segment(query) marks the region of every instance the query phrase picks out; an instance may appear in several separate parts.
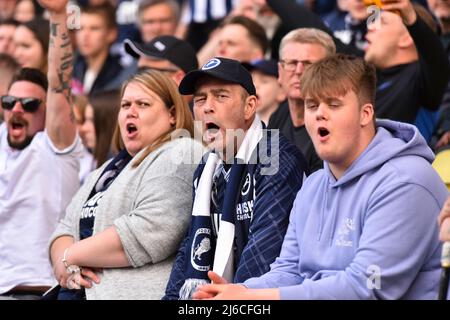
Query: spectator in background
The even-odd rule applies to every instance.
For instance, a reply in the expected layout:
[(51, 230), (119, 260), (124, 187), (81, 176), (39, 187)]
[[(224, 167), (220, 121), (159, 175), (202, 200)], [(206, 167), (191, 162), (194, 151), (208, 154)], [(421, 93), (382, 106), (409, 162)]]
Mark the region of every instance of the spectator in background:
[(445, 41), (444, 45), (447, 49), (450, 41), (450, 3), (446, 0), (427, 0), (429, 9), (434, 15), (438, 20), (441, 30), (441, 34), (446, 37), (446, 41)]
[(114, 55), (120, 55), (120, 61), (122, 65), (126, 68), (135, 67), (133, 58), (126, 53), (124, 48), (123, 43), (125, 39), (129, 39), (133, 41), (142, 42), (141, 37), (137, 22), (138, 13), (138, 9), (140, 0), (117, 0), (116, 3), (116, 20), (118, 28), (118, 35), (115, 42), (112, 46), (110, 51)]
[(322, 168), (322, 162), (316, 153), (311, 139), (306, 130), (304, 118), (304, 102), (300, 88), (300, 79), (306, 67), (322, 59), (335, 53), (335, 45), (331, 37), (326, 33), (317, 29), (301, 28), (292, 31), (285, 36), (281, 41), (279, 54), (280, 58), (278, 66), (279, 80), (287, 97), (287, 102), (281, 105), (271, 116), (268, 127), (270, 129), (279, 129), (282, 134), (292, 143), (293, 143), (300, 149), (307, 160), (311, 173)]
[(134, 41), (141, 41), (141, 37), (137, 22), (138, 14), (138, 9), (140, 0), (117, 0), (116, 20), (118, 25), (118, 36), (115, 44), (122, 44), (124, 40), (128, 38)]
[(367, 7), (364, 3), (364, 0), (346, 0), (345, 3), (346, 13), (342, 13), (339, 6), (333, 12), (326, 15), (323, 19), (336, 38), (340, 39), (344, 44), (353, 46), (361, 50), (363, 50), (366, 44), (365, 36), (367, 32), (367, 22), (366, 22), (368, 15)]
[(48, 83), (46, 76), (36, 69), (24, 68), (14, 78), (7, 95), (0, 98), (6, 120), (0, 127), (0, 275), (0, 299), (38, 299), (55, 281), (48, 258), (47, 243), (71, 198), (79, 187), (78, 166), (81, 144), (76, 132), (76, 125), (72, 115), (69, 87), (72, 65), (66, 61), (72, 61), (72, 53), (65, 28), (67, 18), (65, 8), (68, 0), (40, 0), (50, 12), (50, 17), (53, 28), (51, 38), (54, 45), (49, 47), (49, 62)]
[(235, 2), (234, 0), (219, 0), (211, 1), (206, 6), (204, 0), (185, 0), (186, 6), (185, 14), (183, 14), (182, 23), (187, 26), (187, 31), (186, 40), (193, 45), (194, 49), (198, 51), (207, 43), (212, 36), (214, 37), (214, 31), (217, 27), (229, 14), (232, 10)]
[[(77, 94), (79, 95), (73, 95), (73, 112), (76, 124), (78, 134), (80, 135), (82, 141), (86, 140), (82, 136), (81, 128), (85, 121), (85, 112), (88, 101), (87, 96)], [(82, 153), (79, 158), (80, 168), (79, 173), (79, 177), (81, 186), (85, 181), (87, 177), (96, 167), (96, 162), (92, 154), (83, 143), (82, 146)]]
[[(0, 97), (7, 94), (9, 87), (14, 76), (19, 69), (20, 68), (15, 59), (8, 55), (0, 52), (0, 75), (1, 73), (0, 80)], [(0, 103), (0, 123), (3, 122), (3, 109)]]
[[(365, 49), (365, 60), (374, 64), (378, 70), (376, 102), (376, 113), (377, 117), (418, 124), (416, 118), (421, 107), (432, 112), (438, 110), (448, 81), (449, 69), (448, 58), (437, 35), (432, 29), (434, 21), (424, 8), (416, 9), (409, 0), (394, 0), (383, 5), (384, 9), (381, 14), (381, 24), (379, 28), (375, 23), (370, 25), (367, 35), (368, 45)], [(427, 140), (431, 136), (421, 129), (421, 132)], [(396, 9), (399, 14), (394, 13)]]
[(49, 43), (49, 34), (50, 30), (48, 21), (41, 19), (35, 19), (18, 25), (15, 31), (14, 38), (14, 57), (21, 67), (35, 68), (40, 70), (41, 72), (46, 73), (48, 66), (48, 61), (47, 59)]
[(218, 38), (218, 45), (215, 56), (224, 57), (237, 60), (243, 62), (249, 62), (254, 60), (263, 58), (268, 47), (268, 42), (263, 28), (256, 22), (250, 19), (240, 16), (234, 16), (223, 25)]
[(83, 143), (94, 156), (95, 166), (93, 169), (98, 168), (103, 165), (106, 161), (113, 157), (117, 154), (118, 150), (115, 150), (112, 144), (112, 140), (117, 121), (117, 116), (120, 105), (120, 92), (116, 90), (111, 91), (100, 91), (92, 95), (88, 96), (88, 103), (84, 111), (84, 121), (80, 128), (80, 133)]
[[(316, 14), (303, 5), (299, 5), (293, 1), (264, 0), (267, 4), (280, 18), (283, 23), (283, 27), (278, 30), (272, 39), (272, 58), (274, 58), (279, 51), (279, 44), (284, 36), (289, 32), (295, 29), (302, 28), (313, 28), (321, 30), (332, 36), (336, 46), (336, 51), (361, 56), (365, 53), (353, 46), (344, 44), (342, 41), (334, 36), (332, 30), (326, 26), (321, 17)], [(273, 49), (277, 48), (277, 51), (273, 50)]]
[(187, 73), (198, 68), (198, 61), (193, 47), (186, 41), (178, 39), (173, 36), (158, 36), (148, 43), (140, 44), (127, 39), (124, 43), (126, 52), (138, 60), (136, 65), (140, 68), (148, 68), (162, 71), (172, 78), (176, 83), (178, 85), (186, 74)]
[(18, 27), (18, 22), (14, 20), (10, 19), (8, 20), (0, 20), (0, 53), (5, 53), (12, 56), (14, 53), (15, 48), (14, 43), (14, 35), (17, 25)]
[(241, 62), (249, 62), (253, 60), (264, 58), (268, 45), (267, 37), (264, 29), (256, 22), (244, 16), (235, 16), (225, 20), (220, 26), (216, 35), (212, 37), (198, 55), (200, 64), (205, 62), (215, 56), (237, 60)]
[[(416, 10), (409, 0), (390, 0), (383, 4), (383, 10), (381, 14), (381, 27), (377, 29), (377, 25), (372, 23), (366, 36), (368, 43), (364, 52), (351, 45), (345, 45), (337, 38), (333, 37), (338, 52), (349, 53), (359, 56), (364, 56), (370, 62), (374, 63), (378, 70), (376, 104), (376, 117), (385, 118), (404, 122), (415, 123), (418, 115), (418, 111), (421, 107), (433, 112), (438, 108), (447, 84), (449, 71), (447, 57), (438, 37), (432, 30), (432, 20), (425, 10)], [(282, 17), (283, 22), (291, 28), (309, 27), (321, 29), (327, 32), (331, 32), (318, 17), (303, 7), (287, 1), (266, 0), (272, 9)], [(393, 13), (392, 11), (397, 11), (399, 15)], [(429, 27), (426, 22), (431, 22)]]
[(258, 106), (256, 111), (262, 121), (267, 125), (272, 114), (286, 98), (286, 96), (281, 85), (278, 81), (278, 69), (277, 62), (273, 60), (266, 60), (263, 59), (259, 60), (255, 60), (249, 63), (242, 63), (251, 73), (256, 90), (256, 94), (258, 99)]
[(281, 21), (277, 14), (274, 13), (271, 9), (265, 2), (265, 0), (240, 0), (239, 3), (233, 10), (230, 14), (230, 16), (237, 16), (241, 15), (251, 19), (255, 21), (261, 25), (266, 32), (266, 35), (270, 42), (274, 34), (280, 27)]
[(19, 0), (16, 5), (14, 12), (14, 19), (19, 22), (22, 23), (30, 21), (36, 18), (42, 18), (43, 11), (42, 7), (38, 4), (36, 0)]
[[(0, 53), (0, 75), (1, 73), (0, 82), (0, 96), (6, 95), (8, 91), (9, 87), (14, 76), (20, 68), (20, 67), (13, 57), (9, 55), (2, 53)], [(1, 109), (1, 104), (0, 107)]]
[(151, 42), (155, 37), (165, 35), (174, 35), (180, 18), (180, 8), (178, 3), (174, 0), (142, 0), (139, 5), (138, 14), (138, 25), (141, 33), (141, 37), (144, 42)]
[(79, 53), (75, 61), (74, 70), (74, 78), (82, 85), (84, 94), (93, 93), (104, 90), (119, 89), (122, 83), (129, 75), (127, 70), (123, 68), (120, 62), (120, 57), (110, 54), (110, 48), (117, 36), (117, 27), (115, 17), (115, 8), (108, 3), (97, 6), (90, 6), (82, 8), (81, 15), (81, 29), (76, 30), (76, 42)]
[(17, 0), (4, 0), (0, 1), (0, 21), (3, 20), (13, 19), (14, 11), (17, 1)]

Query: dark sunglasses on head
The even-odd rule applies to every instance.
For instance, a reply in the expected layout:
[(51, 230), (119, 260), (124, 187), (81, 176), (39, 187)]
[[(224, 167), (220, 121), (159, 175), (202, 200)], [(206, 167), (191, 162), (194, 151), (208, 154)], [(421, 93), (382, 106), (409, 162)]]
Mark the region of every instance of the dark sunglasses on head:
[(32, 113), (37, 111), (39, 107), (42, 102), (40, 99), (34, 98), (20, 98), (12, 96), (4, 95), (5, 96), (1, 96), (1, 104), (4, 110), (12, 110), (18, 100), (21, 104), (25, 112), (29, 112)]

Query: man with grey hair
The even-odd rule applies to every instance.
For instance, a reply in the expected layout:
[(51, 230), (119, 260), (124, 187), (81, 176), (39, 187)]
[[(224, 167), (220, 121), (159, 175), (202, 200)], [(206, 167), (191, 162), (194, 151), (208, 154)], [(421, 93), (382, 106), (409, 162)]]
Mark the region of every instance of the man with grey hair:
[(201, 122), (204, 141), (210, 151), (204, 157), (194, 173), (193, 182), (193, 204), (190, 228), (178, 251), (163, 299), (190, 299), (197, 286), (210, 281), (216, 282), (215, 278), (208, 278), (208, 270), (213, 270), (228, 281), (240, 282), (268, 271), (271, 264), (279, 253), (288, 224), (293, 201), (302, 184), (307, 165), (300, 151), (283, 137), (265, 129), (256, 112), (258, 104), (255, 87), (251, 75), (238, 60), (216, 57), (207, 62), (200, 70), (191, 71), (184, 77), (179, 86), (179, 93), (186, 95), (193, 95), (194, 114), (196, 120)]
[(279, 129), (284, 136), (301, 150), (307, 161), (312, 173), (322, 167), (322, 162), (315, 152), (314, 147), (304, 125), (304, 102), (301, 94), (300, 85), (300, 78), (307, 66), (335, 53), (336, 49), (335, 45), (330, 35), (318, 29), (308, 28), (299, 28), (292, 31), (285, 35), (280, 43), (279, 54), (280, 59), (278, 64), (279, 72), (279, 80), (287, 96), (287, 101), (280, 106), (277, 111), (273, 113), (269, 121), (268, 129)]
[(142, 39), (145, 42), (149, 42), (158, 36), (167, 35), (174, 35), (177, 27), (180, 16), (180, 8), (178, 2), (174, 0), (144, 0), (139, 4), (138, 13), (138, 24)]

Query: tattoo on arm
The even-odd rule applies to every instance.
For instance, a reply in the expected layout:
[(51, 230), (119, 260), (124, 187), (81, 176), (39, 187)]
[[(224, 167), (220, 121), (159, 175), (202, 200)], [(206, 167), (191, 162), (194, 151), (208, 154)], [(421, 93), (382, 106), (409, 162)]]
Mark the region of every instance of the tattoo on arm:
[(73, 107), (71, 107), (70, 114), (69, 113), (69, 118), (71, 122), (71, 123), (75, 123), (76, 121), (74, 112)]
[(54, 23), (52, 22), (50, 26), (50, 31), (51, 37), (56, 37), (57, 35), (57, 29), (59, 24), (58, 23)]
[[(57, 62), (55, 61), (58, 65), (56, 68), (58, 77), (58, 85), (52, 89), (53, 92), (58, 93), (62, 93), (70, 104), (71, 102), (71, 91), (70, 82), (71, 72), (67, 71), (72, 68), (73, 60), (73, 56), (69, 34), (65, 31), (61, 36), (61, 43), (59, 47), (63, 53), (62, 54)], [(57, 35), (57, 30), (58, 24), (51, 24), (51, 41), (54, 46), (54, 39)]]

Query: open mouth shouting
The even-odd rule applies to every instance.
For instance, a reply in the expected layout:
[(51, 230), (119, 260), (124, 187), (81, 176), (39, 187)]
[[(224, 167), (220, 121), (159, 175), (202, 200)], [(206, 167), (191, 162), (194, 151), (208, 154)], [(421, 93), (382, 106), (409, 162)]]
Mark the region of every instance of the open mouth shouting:
[(326, 142), (329, 138), (330, 133), (328, 129), (324, 127), (319, 127), (318, 130), (318, 137), (320, 142)]
[(128, 139), (132, 139), (136, 137), (138, 133), (138, 130), (136, 124), (132, 123), (127, 123), (126, 126), (126, 135)]
[(218, 135), (220, 131), (220, 127), (215, 123), (210, 121), (206, 121), (208, 122), (205, 122), (205, 131), (204, 138), (206, 142), (211, 142), (215, 140), (216, 140), (217, 136)]
[(26, 128), (28, 124), (24, 119), (16, 118), (12, 118), (9, 122), (9, 134), (11, 137), (15, 139), (25, 135)]

